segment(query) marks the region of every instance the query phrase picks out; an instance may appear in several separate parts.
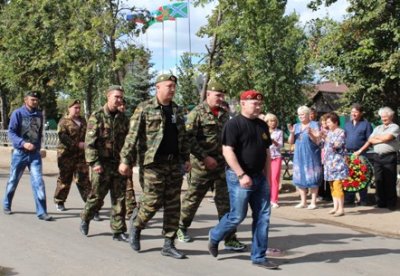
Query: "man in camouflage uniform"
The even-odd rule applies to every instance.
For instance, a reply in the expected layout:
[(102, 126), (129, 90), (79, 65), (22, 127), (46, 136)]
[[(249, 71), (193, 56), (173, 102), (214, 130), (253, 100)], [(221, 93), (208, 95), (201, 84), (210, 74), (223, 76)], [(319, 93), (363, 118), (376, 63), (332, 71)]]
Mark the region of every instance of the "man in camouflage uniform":
[(84, 151), (85, 143), (84, 143), (87, 124), (85, 119), (80, 116), (81, 104), (80, 100), (73, 99), (68, 102), (68, 114), (61, 119), (58, 125), (57, 133), (59, 138), (57, 148), (57, 159), (59, 170), (59, 176), (57, 180), (57, 185), (54, 196), (54, 201), (58, 211), (66, 211), (64, 204), (68, 196), (73, 178), (75, 175), (78, 190), (85, 203), (91, 187), (89, 176), (89, 168), (85, 160)]
[(90, 220), (94, 217), (95, 213), (102, 207), (105, 196), (110, 191), (111, 202), (112, 208), (110, 220), (110, 224), (113, 234), (113, 240), (128, 241), (128, 237), (125, 233), (127, 229), (125, 221), (125, 201), (126, 177), (119, 174), (118, 167), (120, 160), (119, 155), (127, 133), (129, 128), (129, 121), (125, 114), (118, 111), (118, 106), (121, 105), (124, 93), (123, 87), (117, 86), (112, 86), (106, 91), (107, 99), (107, 103), (100, 109), (94, 112), (89, 119), (87, 129), (85, 140), (86, 146), (85, 155), (87, 163), (91, 166), (92, 178), (92, 188), (87, 200), (85, 207), (81, 214), (81, 222), (80, 229), (83, 235), (88, 234)]
[[(137, 208), (137, 204), (135, 194), (132, 173), (131, 174), (127, 176), (126, 191), (126, 197), (125, 201), (126, 209), (126, 218), (129, 219), (130, 217), (136, 209)], [(126, 101), (124, 98), (122, 104), (117, 108), (120, 112), (125, 114), (126, 110)]]
[(164, 215), (163, 234), (166, 240), (160, 254), (178, 259), (185, 258), (185, 255), (175, 248), (174, 241), (178, 227), (180, 208), (180, 196), (183, 177), (183, 170), (188, 171), (190, 167), (189, 156), (189, 148), (185, 128), (183, 111), (172, 101), (175, 91), (177, 77), (165, 74), (159, 76), (156, 81), (156, 96), (151, 99), (141, 103), (136, 109), (130, 121), (130, 129), (121, 152), (121, 163), (119, 169), (121, 174), (127, 175), (132, 166), (136, 161), (137, 151), (139, 155), (139, 165), (142, 170), (144, 182), (143, 187), (143, 192), (137, 217), (132, 220), (132, 227), (130, 233), (130, 244), (134, 251), (140, 251), (140, 233), (159, 208), (164, 207)]
[[(224, 124), (229, 120), (229, 116), (227, 112), (222, 106), (225, 94), (225, 89), (221, 83), (212, 79), (207, 86), (206, 100), (197, 106), (189, 113), (186, 124), (186, 128), (191, 147), (191, 152), (190, 159), (192, 168), (187, 180), (188, 182), (188, 189), (182, 201), (182, 205), (180, 217), (179, 228), (177, 235), (179, 241), (184, 242), (189, 242), (193, 239), (187, 234), (187, 229), (191, 224), (201, 202), (209, 189), (213, 188), (215, 194), (214, 199), (218, 214), (219, 219), (230, 210), (229, 198), (225, 176), (225, 161), (222, 155), (221, 135)], [(246, 247), (236, 239), (236, 235), (233, 233), (225, 238), (225, 248), (229, 250), (241, 251)]]

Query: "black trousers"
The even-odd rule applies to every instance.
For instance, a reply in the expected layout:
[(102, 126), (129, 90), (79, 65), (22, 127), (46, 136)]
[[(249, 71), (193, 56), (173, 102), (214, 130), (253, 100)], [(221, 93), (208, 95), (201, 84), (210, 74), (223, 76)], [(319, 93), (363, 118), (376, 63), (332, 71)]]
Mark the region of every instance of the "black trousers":
[(384, 207), (393, 208), (396, 206), (397, 198), (396, 188), (397, 172), (397, 155), (394, 151), (394, 153), (382, 154), (381, 155), (377, 154), (374, 160), (374, 170), (376, 190), (376, 200), (378, 207)]

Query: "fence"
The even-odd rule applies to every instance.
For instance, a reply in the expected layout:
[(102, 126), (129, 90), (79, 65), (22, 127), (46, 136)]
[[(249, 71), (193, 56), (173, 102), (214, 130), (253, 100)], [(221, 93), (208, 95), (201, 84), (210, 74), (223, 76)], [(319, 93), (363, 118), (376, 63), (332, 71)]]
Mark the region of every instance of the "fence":
[[(58, 141), (58, 138), (57, 131), (53, 130), (46, 130), (45, 133), (43, 141), (43, 148), (48, 149), (55, 149), (57, 145)], [(12, 144), (8, 137), (8, 131), (6, 130), (0, 130), (0, 145), (5, 146), (12, 146)]]

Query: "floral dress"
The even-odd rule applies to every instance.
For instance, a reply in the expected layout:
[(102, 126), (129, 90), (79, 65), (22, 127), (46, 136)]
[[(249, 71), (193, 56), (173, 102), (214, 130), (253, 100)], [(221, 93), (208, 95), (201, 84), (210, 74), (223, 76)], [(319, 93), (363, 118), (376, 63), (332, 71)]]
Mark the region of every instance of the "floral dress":
[[(293, 160), (293, 183), (298, 187), (303, 189), (310, 188), (318, 188), (322, 180), (321, 151), (319, 145), (315, 144), (310, 138), (308, 134), (308, 128), (301, 130), (301, 124), (297, 122), (294, 126), (295, 148)], [(311, 121), (309, 127), (313, 129), (318, 130), (319, 126), (317, 122)]]
[(346, 179), (348, 175), (348, 167), (345, 161), (345, 133), (343, 129), (338, 128), (333, 131), (328, 131), (328, 133), (324, 143), (324, 179), (327, 181), (332, 181), (337, 180)]

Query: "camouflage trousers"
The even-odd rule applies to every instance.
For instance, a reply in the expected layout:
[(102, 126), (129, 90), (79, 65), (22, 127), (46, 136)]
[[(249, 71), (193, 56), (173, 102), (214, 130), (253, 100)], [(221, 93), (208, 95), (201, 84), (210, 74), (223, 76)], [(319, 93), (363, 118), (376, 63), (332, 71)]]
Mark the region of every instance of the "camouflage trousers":
[(88, 221), (92, 220), (96, 212), (100, 210), (104, 203), (104, 198), (110, 190), (111, 206), (110, 226), (113, 233), (121, 233), (127, 231), (125, 220), (126, 207), (125, 204), (125, 197), (127, 178), (118, 173), (118, 163), (109, 163), (107, 164), (103, 164), (103, 173), (99, 174), (93, 171), (91, 172), (92, 188), (87, 200), (84, 208), (81, 214), (81, 220)]
[(58, 161), (59, 175), (57, 180), (57, 184), (54, 196), (54, 203), (64, 203), (68, 196), (74, 176), (75, 178), (76, 184), (81, 197), (85, 203), (91, 188), (91, 185), (89, 177), (89, 167), (86, 163), (84, 159), (78, 157), (70, 156), (61, 156), (56, 160)]
[(206, 171), (204, 167), (198, 162), (192, 162), (192, 169), (187, 178), (188, 185), (188, 189), (182, 200), (182, 206), (180, 216), (179, 228), (186, 229), (190, 226), (201, 202), (210, 188), (214, 188), (214, 199), (217, 210), (218, 219), (222, 218), (227, 213), (230, 211), (229, 196), (225, 176), (225, 169), (220, 167), (212, 171)]
[(175, 238), (178, 227), (180, 211), (180, 196), (183, 177), (180, 161), (173, 159), (175, 160), (158, 160), (153, 163), (142, 167), (143, 179), (143, 193), (140, 200), (140, 205), (137, 217), (134, 222), (134, 226), (139, 229), (144, 229), (148, 221), (149, 221), (161, 207), (164, 207), (163, 222), (163, 235), (167, 238)]
[(136, 198), (135, 196), (134, 185), (132, 177), (132, 175), (127, 177), (126, 188), (125, 202), (126, 208), (126, 217), (129, 219), (133, 212), (133, 211), (137, 206)]

